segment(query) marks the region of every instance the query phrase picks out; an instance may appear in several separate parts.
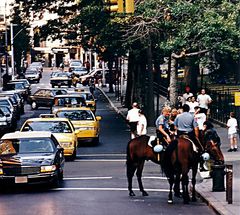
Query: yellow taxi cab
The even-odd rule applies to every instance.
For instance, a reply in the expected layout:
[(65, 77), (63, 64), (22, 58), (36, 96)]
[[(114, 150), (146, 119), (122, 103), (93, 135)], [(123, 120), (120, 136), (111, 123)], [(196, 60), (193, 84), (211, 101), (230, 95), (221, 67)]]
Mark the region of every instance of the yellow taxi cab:
[[(94, 114), (96, 111), (96, 100), (91, 92), (87, 89), (83, 88), (84, 89), (80, 88), (75, 88), (75, 93), (82, 95), (85, 98), (86, 106), (90, 108), (93, 112)], [(73, 93), (72, 91), (71, 93)]]
[(41, 114), (39, 118), (31, 118), (25, 121), (22, 126), (20, 130), (21, 131), (49, 131), (54, 134), (54, 135), (61, 146), (64, 150), (64, 156), (69, 157), (73, 160), (76, 158), (78, 142), (77, 139), (78, 131), (75, 131), (74, 127), (70, 120), (66, 118), (59, 118), (54, 116), (56, 115), (52, 114)]
[(77, 133), (77, 137), (79, 141), (81, 140), (90, 141), (94, 143), (94, 144), (98, 144), (99, 143), (100, 125), (101, 116), (95, 116), (91, 110), (89, 108), (85, 107), (70, 107), (68, 108), (64, 108), (58, 109), (57, 113), (56, 111), (56, 116), (61, 118), (65, 117), (69, 119), (72, 123)]

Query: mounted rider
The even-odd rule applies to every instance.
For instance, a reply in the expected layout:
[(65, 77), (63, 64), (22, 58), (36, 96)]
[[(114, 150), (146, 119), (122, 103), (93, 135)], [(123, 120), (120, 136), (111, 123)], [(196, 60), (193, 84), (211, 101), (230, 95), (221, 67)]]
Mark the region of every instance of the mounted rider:
[(179, 114), (176, 118), (174, 122), (175, 128), (177, 131), (177, 135), (178, 137), (182, 135), (187, 135), (188, 138), (192, 140), (198, 149), (199, 154), (200, 153), (203, 152), (204, 149), (199, 140), (199, 132), (198, 125), (193, 115), (189, 112), (190, 108), (189, 105), (185, 104), (184, 104), (182, 108), (183, 108), (183, 113)]
[(160, 140), (158, 141), (165, 144), (163, 145), (168, 145), (171, 141), (170, 137), (169, 124), (169, 115), (170, 117), (171, 108), (166, 106), (166, 107), (163, 108), (162, 111), (161, 115), (158, 117), (155, 123), (156, 125), (156, 130), (157, 138)]

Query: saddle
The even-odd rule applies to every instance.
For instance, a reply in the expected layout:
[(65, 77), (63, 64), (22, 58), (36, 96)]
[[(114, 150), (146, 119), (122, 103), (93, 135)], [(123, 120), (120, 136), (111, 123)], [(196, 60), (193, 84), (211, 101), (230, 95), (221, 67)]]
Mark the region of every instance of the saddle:
[(190, 139), (188, 135), (184, 134), (183, 134), (179, 136), (185, 139), (186, 139), (192, 143), (193, 151), (197, 152), (196, 153), (200, 152), (198, 150), (198, 148), (192, 139)]

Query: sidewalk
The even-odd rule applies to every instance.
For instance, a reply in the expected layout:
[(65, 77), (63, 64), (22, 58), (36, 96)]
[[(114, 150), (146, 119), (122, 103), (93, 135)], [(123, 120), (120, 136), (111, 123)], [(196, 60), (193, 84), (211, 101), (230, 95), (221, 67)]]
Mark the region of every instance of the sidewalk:
[[(228, 204), (226, 200), (226, 192), (212, 192), (212, 178), (204, 178), (204, 173), (202, 174), (197, 174), (200, 178), (199, 183), (197, 183), (196, 188), (198, 194), (202, 200), (206, 202), (208, 206), (212, 208), (217, 214), (222, 215), (236, 215), (240, 214), (240, 147), (238, 152), (227, 152), (229, 145), (229, 141), (227, 137), (227, 128), (220, 127), (219, 125), (214, 124), (215, 127), (221, 139), (222, 144), (221, 148), (224, 155), (225, 160), (225, 164), (233, 164), (233, 204)], [(108, 88), (98, 88), (105, 96), (108, 100), (112, 108), (125, 119), (128, 109), (122, 106), (120, 101), (116, 100), (115, 93), (108, 93)], [(148, 135), (155, 135), (155, 127), (148, 127)], [(162, 104), (164, 104), (166, 100), (162, 97)], [(225, 188), (226, 186), (226, 176), (225, 178)], [(240, 142), (239, 145), (240, 146)]]

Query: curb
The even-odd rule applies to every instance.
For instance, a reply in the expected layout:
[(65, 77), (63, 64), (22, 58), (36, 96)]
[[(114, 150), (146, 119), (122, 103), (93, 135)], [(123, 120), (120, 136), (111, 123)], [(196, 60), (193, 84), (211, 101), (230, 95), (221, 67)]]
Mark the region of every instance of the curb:
[(102, 88), (98, 87), (96, 87), (97, 89), (101, 91), (101, 92), (105, 97), (108, 101), (111, 106), (115, 111), (115, 112), (121, 116), (125, 121), (126, 117), (123, 113), (123, 112), (118, 109), (109, 98), (105, 92), (104, 92)]

